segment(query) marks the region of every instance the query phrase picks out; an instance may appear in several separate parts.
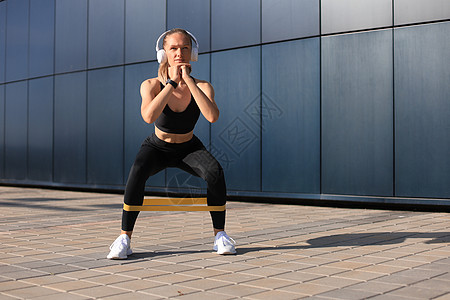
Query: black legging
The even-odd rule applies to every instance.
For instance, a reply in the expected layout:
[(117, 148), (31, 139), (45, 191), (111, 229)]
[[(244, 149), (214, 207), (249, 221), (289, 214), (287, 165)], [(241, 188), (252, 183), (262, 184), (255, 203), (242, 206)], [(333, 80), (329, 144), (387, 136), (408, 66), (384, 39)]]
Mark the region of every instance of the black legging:
[[(207, 183), (207, 204), (211, 206), (221, 206), (226, 204), (226, 188), (223, 170), (221, 166), (218, 162), (206, 149), (200, 140), (195, 135), (190, 141), (183, 143), (168, 143), (161, 140), (153, 134), (144, 141), (137, 155), (134, 163), (130, 171), (125, 191), (124, 199), (124, 203), (128, 205), (142, 205), (144, 197), (145, 183), (149, 177), (168, 167), (177, 167), (191, 174), (203, 178)], [(139, 211), (127, 211), (123, 210), (122, 219), (122, 230), (127, 231), (132, 231), (139, 213)], [(225, 223), (225, 211), (210, 211), (214, 229), (224, 229)]]

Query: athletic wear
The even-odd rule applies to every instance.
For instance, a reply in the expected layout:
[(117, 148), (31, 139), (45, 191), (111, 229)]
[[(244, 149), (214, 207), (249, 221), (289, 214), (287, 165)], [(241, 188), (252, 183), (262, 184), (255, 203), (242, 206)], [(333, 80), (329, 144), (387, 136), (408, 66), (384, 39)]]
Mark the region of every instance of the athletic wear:
[[(153, 133), (142, 144), (129, 174), (124, 197), (124, 203), (128, 205), (142, 206), (144, 198), (145, 184), (149, 177), (169, 167), (176, 167), (205, 180), (207, 184), (207, 205), (212, 206), (222, 206), (226, 204), (226, 187), (223, 169), (219, 163), (206, 149), (200, 140), (194, 135), (192, 139), (183, 143), (168, 143), (160, 139)], [(194, 128), (199, 117), (200, 111), (192, 95), (189, 105), (183, 112), (173, 112), (167, 104), (163, 111), (155, 122), (155, 126), (164, 132), (181, 134), (191, 132)], [(110, 247), (111, 251), (107, 257), (113, 259), (125, 259), (132, 253), (128, 236), (121, 235)], [(216, 236), (214, 247), (219, 254), (235, 254), (234, 241), (223, 232)], [(139, 211), (123, 211), (122, 218), (122, 231), (133, 231)], [(225, 211), (210, 211), (214, 229), (223, 229), (225, 225)]]
[(131, 242), (130, 239), (127, 234), (122, 234), (111, 244), (110, 248), (110, 252), (107, 256), (108, 259), (127, 259), (128, 255), (132, 255), (132, 251), (130, 247)]
[[(189, 104), (185, 110), (181, 112), (175, 112), (171, 110), (167, 103), (164, 109), (160, 115), (154, 123), (156, 127), (162, 131), (167, 133), (171, 133), (182, 134), (191, 132), (194, 128), (198, 120), (200, 114), (200, 110), (197, 105), (192, 95), (191, 94), (191, 99)], [(162, 90), (165, 86), (160, 83)]]
[[(226, 204), (226, 188), (223, 170), (219, 163), (206, 149), (200, 140), (194, 135), (190, 141), (183, 143), (168, 143), (159, 139), (154, 133), (144, 141), (137, 155), (134, 163), (130, 171), (125, 191), (124, 202), (128, 205), (142, 205), (143, 203), (145, 186), (147, 179), (151, 176), (168, 167), (177, 167), (195, 176), (200, 177), (206, 181), (207, 185), (207, 204), (213, 206), (221, 206)], [(139, 212), (137, 211), (127, 211), (123, 210), (122, 221), (122, 230), (127, 231), (132, 231)], [(225, 211), (210, 211), (214, 228), (219, 229), (223, 229), (225, 225)]]
[(232, 238), (227, 235), (225, 231), (221, 231), (216, 234), (213, 250), (218, 252), (216, 253), (219, 254), (224, 255), (231, 254), (236, 254), (235, 246), (235, 242)]

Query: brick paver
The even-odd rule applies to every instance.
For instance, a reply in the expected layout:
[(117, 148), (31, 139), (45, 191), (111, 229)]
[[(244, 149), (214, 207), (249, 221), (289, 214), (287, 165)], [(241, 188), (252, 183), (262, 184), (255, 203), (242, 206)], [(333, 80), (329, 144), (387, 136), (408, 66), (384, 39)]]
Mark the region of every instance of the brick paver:
[(227, 233), (237, 241), (237, 256), (219, 256), (211, 251), (213, 242), (210, 215), (204, 212), (141, 212), (132, 240), (133, 255), (124, 261), (112, 261), (105, 258), (120, 229), (122, 195), (12, 187), (0, 187), (0, 207), (2, 214), (0, 221), (0, 299), (197, 299), (367, 299), (450, 299), (450, 214), (442, 213), (315, 207), (229, 202), (227, 213)]

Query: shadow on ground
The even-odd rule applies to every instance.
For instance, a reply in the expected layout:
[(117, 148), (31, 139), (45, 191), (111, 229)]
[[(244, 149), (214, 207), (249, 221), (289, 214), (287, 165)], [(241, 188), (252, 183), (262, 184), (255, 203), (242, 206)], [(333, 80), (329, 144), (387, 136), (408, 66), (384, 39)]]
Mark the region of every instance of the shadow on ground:
[[(307, 249), (329, 247), (350, 247), (365, 246), (401, 244), (408, 239), (426, 239), (425, 244), (450, 243), (450, 232), (423, 233), (417, 232), (374, 232), (372, 233), (343, 234), (327, 236), (311, 239), (306, 242), (309, 245), (293, 245), (266, 247), (241, 247), (237, 246), (237, 255), (241, 255), (252, 252), (264, 251), (291, 250)], [(212, 252), (212, 250), (175, 250), (169, 251), (164, 250), (160, 251), (136, 252), (128, 258), (131, 260), (136, 260), (157, 257), (175, 255), (186, 254), (205, 253)]]

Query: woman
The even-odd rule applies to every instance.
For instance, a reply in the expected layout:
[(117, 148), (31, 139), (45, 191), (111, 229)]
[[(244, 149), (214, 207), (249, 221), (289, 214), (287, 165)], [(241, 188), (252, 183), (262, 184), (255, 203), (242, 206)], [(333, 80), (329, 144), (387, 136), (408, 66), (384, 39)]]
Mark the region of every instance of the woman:
[[(155, 132), (143, 142), (130, 171), (124, 197), (124, 203), (130, 205), (142, 205), (144, 196), (145, 183), (149, 177), (168, 167), (177, 167), (203, 179), (207, 182), (207, 204), (213, 206), (221, 206), (226, 204), (226, 189), (224, 176), (222, 168), (215, 158), (209, 153), (201, 142), (193, 133), (194, 127), (201, 113), (209, 122), (214, 123), (219, 118), (219, 111), (214, 99), (214, 90), (211, 84), (206, 81), (196, 79), (190, 76), (191, 68), (190, 61), (197, 61), (198, 51), (198, 44), (194, 36), (185, 30), (176, 28), (162, 34), (158, 40), (156, 47), (159, 64), (158, 77), (145, 80), (141, 85), (140, 91), (142, 99), (141, 114), (145, 122), (155, 124)], [(125, 259), (131, 254), (130, 241), (134, 226), (139, 212), (127, 211), (123, 210), (121, 235), (114, 241), (110, 248), (109, 259)], [(225, 211), (210, 211), (215, 237), (213, 249), (219, 254), (235, 254), (234, 241), (224, 232), (225, 222)], [(163, 37), (163, 49), (159, 50), (159, 41)]]

